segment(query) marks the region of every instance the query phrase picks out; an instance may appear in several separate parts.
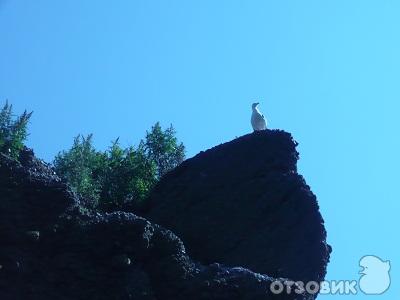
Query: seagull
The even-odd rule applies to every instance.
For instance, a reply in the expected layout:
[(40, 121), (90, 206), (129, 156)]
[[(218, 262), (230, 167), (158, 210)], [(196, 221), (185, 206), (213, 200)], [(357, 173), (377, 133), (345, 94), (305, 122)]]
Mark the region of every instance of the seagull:
[(258, 103), (253, 103), (252, 106), (252, 110), (251, 123), (254, 131), (257, 131), (266, 130), (267, 126), (267, 122), (265, 118), (262, 113), (261, 113), (257, 107), (260, 104)]

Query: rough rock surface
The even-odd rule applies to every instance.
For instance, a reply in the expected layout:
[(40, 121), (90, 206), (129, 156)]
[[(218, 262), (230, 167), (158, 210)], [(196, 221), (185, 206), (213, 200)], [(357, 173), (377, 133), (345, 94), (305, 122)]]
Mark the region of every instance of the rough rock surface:
[(326, 242), (326, 232), (316, 199), (302, 176), (298, 174), (296, 164), (299, 157), (296, 148), (297, 144), (289, 133), (278, 130), (265, 130), (246, 135), (201, 153), (187, 160), (161, 180), (150, 197), (151, 210), (146, 217), (150, 220), (173, 231), (183, 240), (190, 256), (205, 264), (216, 262), (231, 266), (240, 266), (275, 277), (286, 277), (307, 282), (313, 280), (318, 282), (324, 278), (331, 248)]
[[(275, 295), (270, 292), (269, 287), (274, 278), (256, 273), (241, 267), (231, 268), (215, 263), (210, 265), (197, 263), (187, 255), (182, 241), (172, 232), (133, 214), (118, 212), (110, 214), (88, 214), (80, 209), (79, 200), (46, 164), (34, 158), (32, 151), (26, 149), (21, 153), (20, 163), (0, 153), (0, 300), (31, 299), (49, 300), (92, 299), (144, 299), (148, 300), (179, 299), (230, 299), (307, 299), (309, 295), (292, 293)], [(226, 229), (228, 235), (231, 230), (228, 222)], [(307, 242), (303, 251), (315, 251), (307, 248)]]

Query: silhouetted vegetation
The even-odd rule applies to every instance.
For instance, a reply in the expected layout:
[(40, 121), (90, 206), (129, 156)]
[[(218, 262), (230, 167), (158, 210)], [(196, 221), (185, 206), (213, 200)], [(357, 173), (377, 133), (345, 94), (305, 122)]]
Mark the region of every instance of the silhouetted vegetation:
[[(181, 163), (185, 156), (185, 146), (177, 141), (175, 129), (171, 126), (163, 131), (158, 121), (140, 142), (137, 147), (131, 146), (124, 148), (120, 145), (118, 138), (112, 142), (110, 147), (104, 151), (96, 150), (93, 144), (93, 135), (84, 136), (79, 135), (74, 139), (71, 149), (59, 152), (54, 159), (53, 164), (56, 173), (68, 183), (74, 192), (81, 196), (83, 208), (100, 211), (135, 210), (144, 206), (146, 197), (154, 186), (163, 175)], [(20, 116), (13, 116), (13, 106), (6, 102), (0, 112), (0, 151), (18, 160), (28, 134), (27, 125), (32, 114), (25, 111)]]
[(13, 157), (18, 158), (20, 152), (28, 135), (27, 130), (27, 126), (30, 118), (33, 112), (27, 113), (29, 112), (25, 111), (19, 116), (13, 116), (12, 106), (7, 101), (0, 112), (0, 152), (4, 153)]
[(86, 137), (77, 135), (70, 150), (59, 152), (54, 161), (54, 166), (57, 173), (69, 183), (73, 190), (82, 196), (85, 201), (84, 205), (88, 208), (104, 211), (127, 210), (133, 210), (143, 207), (148, 194), (160, 177), (183, 161), (185, 149), (182, 143), (178, 143), (175, 131), (172, 126), (163, 131), (158, 122), (146, 134), (145, 139), (140, 142), (138, 147), (132, 147), (122, 148), (117, 138), (106, 151), (97, 151), (94, 147), (92, 141), (92, 134)]

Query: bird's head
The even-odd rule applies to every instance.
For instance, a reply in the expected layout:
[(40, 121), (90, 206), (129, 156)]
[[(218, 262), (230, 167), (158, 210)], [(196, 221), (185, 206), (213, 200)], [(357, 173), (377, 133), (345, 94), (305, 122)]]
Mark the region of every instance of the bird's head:
[(252, 104), (252, 109), (256, 109), (256, 107), (260, 104), (257, 102)]

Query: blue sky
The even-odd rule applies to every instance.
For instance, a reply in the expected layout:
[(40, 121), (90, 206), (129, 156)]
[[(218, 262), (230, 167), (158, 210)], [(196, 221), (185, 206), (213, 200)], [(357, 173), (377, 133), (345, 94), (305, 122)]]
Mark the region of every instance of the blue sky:
[[(339, 0), (335, 1), (101, 1), (37, 1), (0, 0), (0, 101), (8, 99), (19, 113), (25, 109), (34, 111), (28, 143), (40, 158), (50, 161), (58, 151), (68, 148), (77, 134), (93, 133), (97, 147), (104, 150), (118, 135), (124, 145), (136, 144), (157, 120), (165, 127), (172, 123), (178, 131), (178, 137), (185, 143), (189, 158), (200, 151), (250, 132), (250, 104), (256, 100), (262, 103), (260, 107), (269, 120), (269, 127), (290, 131), (299, 143), (300, 158), (299, 169), (317, 195), (333, 250), (327, 279), (358, 279), (358, 261), (363, 255), (372, 254), (391, 260), (392, 288), (385, 294), (374, 298), (390, 299), (399, 294), (399, 272), (400, 254), (397, 213), (400, 209), (398, 183), (400, 163), (399, 155), (400, 67), (400, 3), (396, 1)], [(323, 296), (319, 298), (364, 298), (369, 296)]]

